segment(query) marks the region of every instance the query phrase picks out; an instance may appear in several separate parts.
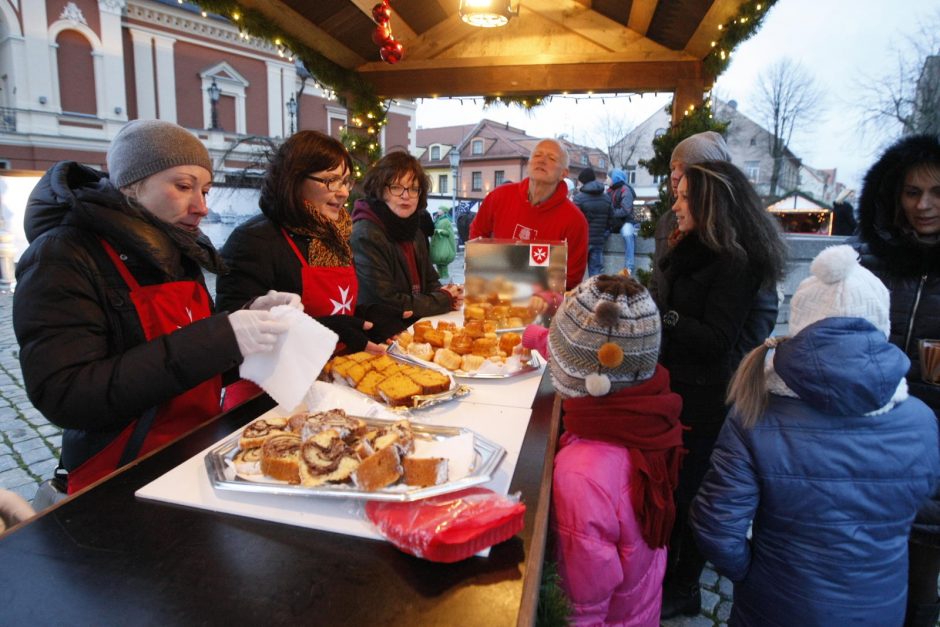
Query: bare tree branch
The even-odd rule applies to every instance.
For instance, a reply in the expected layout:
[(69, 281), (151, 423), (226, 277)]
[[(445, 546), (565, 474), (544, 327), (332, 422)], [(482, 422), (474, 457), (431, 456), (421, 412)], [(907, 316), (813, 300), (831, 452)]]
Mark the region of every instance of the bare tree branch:
[(773, 159), (773, 167), (770, 182), (770, 196), (775, 196), (780, 182), (783, 166), (783, 161), (794, 134), (801, 132), (820, 117), (823, 111), (824, 95), (811, 74), (799, 64), (787, 58), (783, 58), (766, 69), (759, 77), (755, 109), (765, 127), (770, 133), (768, 149)]

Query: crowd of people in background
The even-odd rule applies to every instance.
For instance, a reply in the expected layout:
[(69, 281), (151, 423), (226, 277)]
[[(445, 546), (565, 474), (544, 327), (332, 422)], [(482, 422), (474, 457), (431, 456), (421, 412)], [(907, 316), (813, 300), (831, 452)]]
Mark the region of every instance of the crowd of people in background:
[[(553, 523), (562, 585), (571, 601), (573, 624), (657, 625), (661, 619), (701, 612), (700, 579), (706, 560), (735, 583), (731, 625), (934, 625), (940, 612), (936, 581), (940, 572), (940, 454), (937, 424), (940, 386), (921, 358), (920, 339), (940, 339), (940, 142), (933, 136), (906, 137), (884, 152), (865, 177), (855, 238), (819, 253), (791, 301), (788, 336), (772, 338), (787, 259), (787, 242), (717, 132), (698, 133), (677, 144), (670, 163), (672, 206), (657, 222), (649, 286), (636, 280), (636, 198), (623, 170), (613, 169), (605, 183), (584, 168), (571, 198), (567, 151), (556, 139), (538, 141), (528, 160), (527, 177), (489, 192), (476, 215), (428, 215), (429, 180), (418, 159), (404, 152), (389, 152), (367, 171), (354, 207), (347, 207), (354, 181), (351, 157), (341, 142), (317, 131), (296, 132), (275, 151), (262, 182), (259, 215), (238, 226), (218, 253), (199, 229), (213, 173), (204, 144), (179, 126), (165, 121), (133, 121), (120, 130), (108, 150), (108, 175), (67, 161), (49, 169), (30, 197), (25, 224), (30, 245), (18, 265), (13, 320), (27, 392), (35, 407), (64, 432), (56, 489), (69, 494), (262, 391), (236, 374), (244, 357), (271, 350), (287, 327), (275, 312), (281, 306), (301, 310), (338, 334), (338, 351), (382, 353), (391, 339), (417, 319), (460, 310), (463, 286), (443, 283), (460, 241), (479, 237), (566, 242), (565, 297), (551, 303), (551, 325), (526, 327), (522, 343), (547, 355), (550, 375), (562, 400), (564, 430), (553, 470)], [(605, 273), (604, 247), (611, 233), (624, 237), (625, 263)], [(0, 501), (0, 514), (30, 515), (22, 502)], [(207, 293), (203, 271), (218, 274), (216, 303)]]

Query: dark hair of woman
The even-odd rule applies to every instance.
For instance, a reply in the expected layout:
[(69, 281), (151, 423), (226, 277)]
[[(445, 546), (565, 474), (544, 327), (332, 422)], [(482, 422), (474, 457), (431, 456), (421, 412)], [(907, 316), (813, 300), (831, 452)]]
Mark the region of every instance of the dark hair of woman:
[(262, 213), (277, 224), (289, 227), (301, 227), (309, 222), (309, 210), (304, 207), (302, 193), (303, 182), (307, 175), (333, 169), (343, 164), (348, 176), (352, 176), (353, 169), (350, 154), (339, 140), (318, 131), (304, 130), (296, 133), (287, 139), (273, 155), (262, 184), (259, 203)]
[(730, 163), (722, 161), (711, 161), (689, 166), (684, 175), (687, 180), (689, 209), (696, 224), (696, 232), (703, 243), (713, 251), (746, 261), (755, 271), (764, 287), (772, 287), (785, 276), (787, 249), (778, 224), (771, 214), (765, 209), (752, 186), (740, 169)]
[(374, 165), (367, 173), (363, 182), (363, 190), (366, 197), (380, 200), (383, 199), (385, 188), (409, 174), (413, 177), (413, 180), (420, 188), (417, 206), (417, 212), (423, 211), (427, 206), (427, 198), (430, 186), (430, 179), (424, 172), (418, 159), (406, 152), (396, 151), (387, 154)]

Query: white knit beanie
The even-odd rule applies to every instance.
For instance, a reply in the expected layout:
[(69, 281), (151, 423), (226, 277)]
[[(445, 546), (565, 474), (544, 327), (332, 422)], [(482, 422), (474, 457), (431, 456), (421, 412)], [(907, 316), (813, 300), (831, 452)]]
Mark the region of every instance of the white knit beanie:
[(133, 120), (122, 127), (113, 140), (107, 154), (109, 177), (115, 187), (121, 188), (169, 168), (184, 165), (195, 165), (205, 168), (211, 175), (212, 164), (209, 154), (204, 144), (190, 132), (175, 123), (161, 120)]
[(849, 245), (839, 245), (826, 248), (816, 256), (810, 266), (811, 276), (802, 281), (793, 296), (790, 307), (789, 334), (794, 336), (810, 324), (829, 317), (857, 317), (867, 320), (888, 337), (890, 329), (889, 311), (890, 305), (889, 291), (875, 275), (859, 264), (857, 252)]
[(557, 390), (568, 397), (602, 396), (610, 392), (651, 378), (655, 371), (660, 346), (661, 324), (658, 309), (646, 289), (630, 277), (599, 275), (586, 280), (567, 296), (552, 321), (548, 336), (550, 374)]

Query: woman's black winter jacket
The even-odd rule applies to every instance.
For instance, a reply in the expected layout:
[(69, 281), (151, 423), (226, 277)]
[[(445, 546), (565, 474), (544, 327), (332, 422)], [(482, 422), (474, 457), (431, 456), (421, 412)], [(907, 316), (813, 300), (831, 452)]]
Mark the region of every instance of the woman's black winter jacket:
[[(105, 238), (116, 250), (141, 286), (180, 280), (204, 281), (201, 268), (182, 253), (161, 230), (123, 211), (124, 197), (103, 174), (76, 163), (65, 162), (55, 165), (40, 180), (29, 199), (24, 222), (29, 245), (16, 267), (17, 284), (13, 307), (14, 330), (20, 346), (20, 361), (29, 400), (49, 421), (65, 429), (61, 459), (66, 469), (73, 469), (102, 448), (148, 408), (167, 401), (206, 380), (237, 366), (242, 360), (231, 324), (225, 315), (217, 314), (147, 342), (126, 284), (99, 241)], [(183, 267), (182, 276), (172, 269)]]

